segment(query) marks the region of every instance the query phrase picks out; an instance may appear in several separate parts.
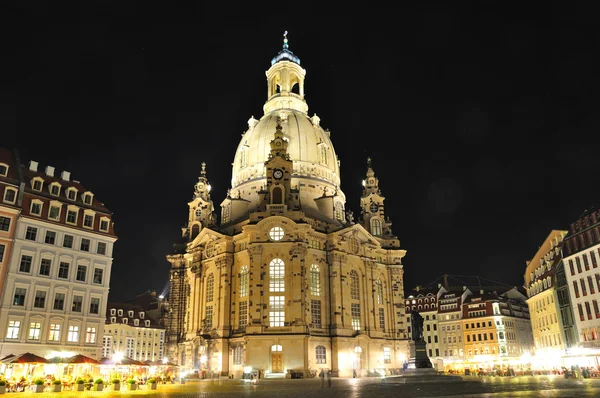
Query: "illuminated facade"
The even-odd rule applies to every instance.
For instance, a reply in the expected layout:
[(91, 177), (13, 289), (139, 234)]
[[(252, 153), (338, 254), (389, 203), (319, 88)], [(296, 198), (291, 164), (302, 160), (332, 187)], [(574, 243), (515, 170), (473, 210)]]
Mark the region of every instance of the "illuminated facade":
[(106, 322), (103, 329), (102, 346), (102, 357), (112, 358), (117, 354), (122, 357), (130, 358), (140, 361), (162, 361), (164, 355), (165, 341), (165, 328), (160, 326), (157, 320), (150, 316), (140, 306), (122, 303), (108, 303), (106, 315)]
[(220, 223), (215, 215), (204, 163), (189, 208), (189, 217), (181, 238), (167, 258), (172, 263), (170, 295), (171, 318), (168, 322), (168, 358), (184, 367), (240, 377), (248, 368), (282, 376), (292, 370), (303, 374), (320, 369), (331, 369), (334, 376), (366, 375), (372, 370), (391, 372), (401, 368), (408, 352), (404, 304), (402, 259), (406, 252), (392, 233), (390, 220), (385, 217), (384, 198), (369, 160), (360, 201), (361, 214), (357, 221), (345, 208), (346, 198), (340, 186), (340, 164), (333, 147), (330, 131), (322, 129), (318, 115), (308, 116), (308, 106), (304, 98), (305, 71), (300, 65), (300, 60), (289, 50), (286, 38), (283, 49), (273, 60), (267, 73), (267, 100), (263, 107), (264, 115), (259, 120), (251, 117), (237, 149), (233, 163), (231, 187), (221, 205)]
[(71, 180), (69, 172), (63, 171), (58, 177), (53, 166), (46, 166), (44, 171), (38, 170), (38, 162), (32, 161), (26, 166), (17, 161), (10, 168), (17, 172), (13, 176), (18, 182), (18, 191), (13, 187), (4, 187), (3, 200), (19, 208), (20, 214), (14, 225), (13, 244), (10, 257), (3, 259), (4, 282), (1, 293), (0, 330), (0, 356), (28, 352), (43, 356), (56, 351), (69, 351), (99, 358), (112, 263), (113, 244), (117, 239), (114, 233), (111, 213), (89, 190), (85, 189), (79, 181)]
[(405, 307), (407, 315), (407, 327), (409, 338), (412, 339), (411, 320), (411, 311), (418, 311), (423, 318), (423, 337), (426, 343), (427, 354), (435, 367), (435, 358), (440, 358), (440, 346), (438, 326), (438, 321), (437, 294), (439, 289), (428, 288), (424, 289), (418, 286), (416, 289), (408, 294), (405, 301)]
[(598, 265), (600, 258), (600, 211), (593, 207), (584, 212), (577, 221), (571, 224), (569, 232), (564, 239), (563, 256), (566, 277), (572, 303), (576, 328), (578, 335), (578, 346), (584, 348), (600, 348), (600, 269)]
[(562, 257), (563, 240), (568, 231), (553, 230), (540, 247), (533, 258), (528, 262), (524, 278), (528, 297), (527, 302), (529, 306), (536, 354), (547, 353), (564, 354), (566, 349), (572, 347), (575, 341), (573, 317), (568, 289), (560, 289), (567, 284), (564, 280), (564, 265)]
[(20, 183), (18, 171), (18, 166), (17, 154), (4, 148), (0, 148), (0, 295), (3, 290), (9, 262), (15, 236), (17, 219), (20, 213), (20, 202), (18, 195)]

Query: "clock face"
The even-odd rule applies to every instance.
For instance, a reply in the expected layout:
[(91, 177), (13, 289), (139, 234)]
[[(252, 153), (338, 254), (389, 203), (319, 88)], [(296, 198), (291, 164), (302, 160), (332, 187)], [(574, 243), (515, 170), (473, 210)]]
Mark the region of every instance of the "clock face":
[(373, 213), (376, 213), (378, 210), (378, 205), (375, 203), (371, 203), (370, 207), (370, 211)]
[(204, 183), (200, 182), (199, 184), (198, 182), (198, 187), (199, 189), (203, 189), (204, 187)]
[(283, 173), (282, 170), (278, 169), (275, 169), (273, 173), (273, 177), (276, 179), (281, 179), (283, 177)]

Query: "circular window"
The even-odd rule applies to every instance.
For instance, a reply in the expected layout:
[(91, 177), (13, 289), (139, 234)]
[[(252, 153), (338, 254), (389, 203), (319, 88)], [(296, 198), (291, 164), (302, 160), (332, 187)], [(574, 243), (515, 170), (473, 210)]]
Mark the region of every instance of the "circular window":
[(284, 232), (283, 228), (277, 226), (270, 229), (269, 234), (269, 236), (272, 240), (277, 241), (281, 240), (284, 236)]
[(197, 210), (196, 208), (195, 214), (198, 219), (201, 215), (201, 210), (199, 207)]

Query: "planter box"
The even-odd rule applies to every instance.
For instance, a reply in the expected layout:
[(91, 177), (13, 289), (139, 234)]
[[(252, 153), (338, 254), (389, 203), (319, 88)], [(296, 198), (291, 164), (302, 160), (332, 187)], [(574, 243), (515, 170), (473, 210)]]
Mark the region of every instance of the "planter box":
[(39, 393), (43, 392), (44, 391), (44, 387), (46, 386), (42, 385), (35, 385), (33, 386), (34, 388), (34, 392)]
[(119, 383), (112, 383), (113, 387), (113, 390), (116, 391), (120, 391), (121, 387), (121, 384)]
[(103, 391), (103, 384), (95, 384), (93, 388), (95, 392), (96, 391)]
[(0, 386), (0, 394), (5, 394), (6, 392), (6, 386)]
[(131, 384), (128, 384), (128, 390), (137, 390), (138, 385), (135, 383)]
[(148, 388), (152, 390), (156, 390), (157, 388), (157, 383), (148, 383)]
[(55, 392), (60, 392), (62, 389), (62, 384), (53, 384), (52, 387), (52, 391)]
[(85, 387), (85, 384), (76, 384), (76, 391), (84, 391)]

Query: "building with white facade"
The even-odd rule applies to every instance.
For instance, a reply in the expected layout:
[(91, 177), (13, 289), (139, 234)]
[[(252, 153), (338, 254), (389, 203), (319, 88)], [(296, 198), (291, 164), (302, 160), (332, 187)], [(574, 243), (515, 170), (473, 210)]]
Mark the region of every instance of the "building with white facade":
[(164, 355), (165, 329), (152, 317), (138, 305), (122, 303), (108, 303), (106, 315), (106, 322), (103, 329), (102, 346), (102, 357), (112, 358), (117, 353), (124, 357), (140, 361), (162, 361)]
[(578, 347), (600, 349), (600, 269), (599, 265), (600, 257), (600, 211), (594, 207), (590, 207), (576, 221), (571, 224), (567, 235), (564, 239), (563, 252), (563, 261), (565, 265), (565, 272), (570, 292), (578, 338)]
[(99, 358), (112, 263), (113, 244), (117, 239), (113, 231), (112, 213), (88, 190), (78, 181), (72, 180), (67, 170), (58, 174), (52, 166), (47, 166), (42, 170), (35, 161), (30, 161), (27, 166), (16, 163), (10, 166), (17, 169), (18, 187), (16, 202), (20, 209), (20, 215), (16, 221), (13, 245), (8, 261), (4, 259), (5, 269), (4, 282), (0, 296), (0, 356), (30, 352), (43, 356), (49, 355), (56, 351), (64, 351)]

